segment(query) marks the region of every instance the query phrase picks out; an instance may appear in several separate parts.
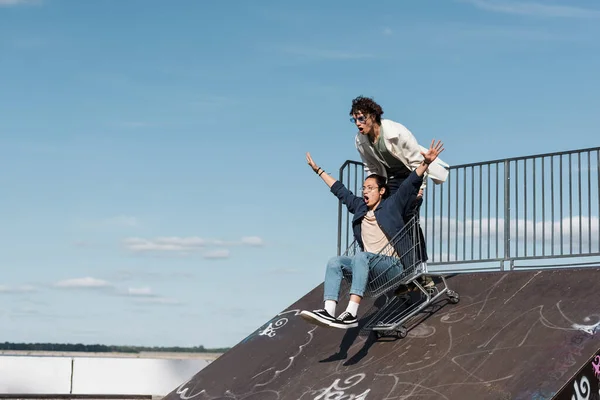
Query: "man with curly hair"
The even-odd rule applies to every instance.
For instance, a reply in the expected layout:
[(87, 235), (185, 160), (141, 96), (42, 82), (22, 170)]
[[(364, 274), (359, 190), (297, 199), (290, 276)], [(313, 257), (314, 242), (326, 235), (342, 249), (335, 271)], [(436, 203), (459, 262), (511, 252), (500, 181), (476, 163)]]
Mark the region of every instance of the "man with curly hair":
[[(351, 120), (359, 130), (355, 139), (355, 144), (364, 165), (365, 176), (375, 174), (387, 177), (387, 185), (391, 195), (399, 188), (401, 184), (423, 161), (422, 152), (427, 150), (419, 145), (413, 134), (403, 125), (392, 120), (382, 119), (383, 111), (382, 107), (371, 98), (360, 96), (353, 99), (350, 111)], [(426, 187), (426, 179), (428, 175), (435, 183), (439, 184), (445, 181), (448, 174), (445, 163), (438, 159), (436, 163), (432, 164), (423, 180), (420, 190), (410, 212), (406, 217), (407, 221), (414, 216), (419, 214), (423, 199), (423, 192)], [(424, 261), (428, 260), (426, 252), (424, 237), (420, 229), (422, 248), (422, 256)], [(431, 286), (432, 282), (429, 277), (427, 281), (427, 286)]]

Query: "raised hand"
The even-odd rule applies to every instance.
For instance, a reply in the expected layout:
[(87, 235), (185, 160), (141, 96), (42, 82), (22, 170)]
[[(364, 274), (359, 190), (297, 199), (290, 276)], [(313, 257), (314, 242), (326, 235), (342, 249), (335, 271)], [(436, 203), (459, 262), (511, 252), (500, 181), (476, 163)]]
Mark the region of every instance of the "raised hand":
[(424, 161), (426, 164), (430, 164), (437, 158), (440, 153), (444, 151), (443, 144), (442, 142), (438, 140), (437, 144), (435, 143), (435, 139), (431, 142), (429, 150), (428, 149), (427, 153), (421, 152), (422, 156), (424, 157)]
[(313, 160), (309, 152), (307, 152), (306, 155), (306, 159), (308, 164), (313, 170), (315, 173), (318, 169), (318, 168), (316, 164)]
[(332, 177), (323, 170), (322, 168), (318, 167), (312, 158), (309, 152), (307, 152), (306, 155), (306, 160), (308, 164), (317, 175), (331, 188), (332, 186), (336, 181), (336, 179)]

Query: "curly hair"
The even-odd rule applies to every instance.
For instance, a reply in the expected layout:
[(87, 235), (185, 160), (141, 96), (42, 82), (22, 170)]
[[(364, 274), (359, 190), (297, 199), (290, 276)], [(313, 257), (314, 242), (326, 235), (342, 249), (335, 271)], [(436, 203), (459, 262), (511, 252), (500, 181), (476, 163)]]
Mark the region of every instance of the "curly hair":
[(352, 106), (349, 115), (351, 116), (359, 112), (363, 113), (365, 115), (370, 115), (374, 116), (377, 123), (380, 124), (381, 122), (381, 117), (384, 113), (382, 107), (378, 104), (371, 98), (360, 96), (352, 100)]

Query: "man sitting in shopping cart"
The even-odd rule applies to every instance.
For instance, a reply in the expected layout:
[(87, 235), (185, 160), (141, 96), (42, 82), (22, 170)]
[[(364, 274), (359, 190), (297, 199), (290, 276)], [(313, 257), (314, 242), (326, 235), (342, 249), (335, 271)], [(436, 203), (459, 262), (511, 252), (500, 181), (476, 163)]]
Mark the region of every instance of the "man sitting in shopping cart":
[[(361, 197), (356, 196), (342, 184), (316, 165), (309, 153), (305, 154), (308, 164), (323, 180), (353, 215), (353, 233), (361, 251), (352, 256), (339, 256), (331, 258), (327, 265), (324, 283), (324, 308), (311, 311), (301, 311), (300, 316), (309, 322), (319, 325), (346, 329), (358, 326), (357, 313), (360, 302), (367, 288), (369, 277), (383, 272), (390, 277), (399, 275), (406, 266), (401, 264), (397, 256), (403, 252), (393, 243), (389, 243), (405, 226), (405, 216), (409, 213), (422, 184), (423, 177), (429, 166), (444, 149), (442, 142), (433, 140), (427, 152), (421, 152), (423, 160), (420, 165), (408, 176), (391, 196), (387, 196), (387, 190), (384, 177), (377, 175), (369, 175), (364, 182)], [(346, 310), (335, 318), (335, 314), (342, 280), (345, 273), (351, 276), (350, 298)], [(391, 247), (391, 253), (387, 254)]]

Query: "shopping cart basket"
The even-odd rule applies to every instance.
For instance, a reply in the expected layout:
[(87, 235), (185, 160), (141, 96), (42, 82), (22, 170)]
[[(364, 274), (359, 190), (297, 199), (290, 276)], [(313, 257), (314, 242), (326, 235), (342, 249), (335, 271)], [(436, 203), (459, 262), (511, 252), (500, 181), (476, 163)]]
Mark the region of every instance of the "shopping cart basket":
[[(458, 293), (449, 289), (445, 278), (442, 274), (430, 273), (426, 270), (426, 265), (422, 259), (421, 238), (419, 228), (419, 219), (416, 215), (388, 243), (371, 261), (368, 283), (363, 297), (377, 297), (397, 289), (400, 285), (414, 286), (421, 295), (421, 300), (410, 304), (406, 307), (406, 299), (396, 295), (386, 296), (386, 302), (368, 321), (363, 329), (375, 331), (378, 337), (392, 335), (403, 338), (407, 335), (408, 329), (404, 324), (410, 319), (444, 295), (454, 304), (458, 303), (460, 298)], [(418, 280), (424, 274), (441, 278), (442, 287), (425, 288)], [(355, 240), (348, 248), (344, 255), (352, 256), (361, 250)], [(351, 272), (344, 271), (344, 277), (348, 284), (352, 278)], [(377, 263), (385, 263), (385, 267), (377, 268)]]

